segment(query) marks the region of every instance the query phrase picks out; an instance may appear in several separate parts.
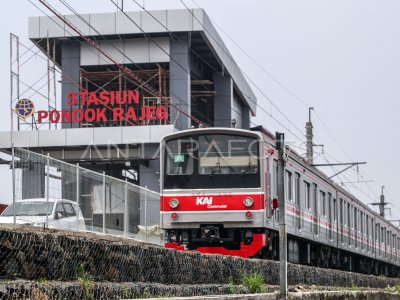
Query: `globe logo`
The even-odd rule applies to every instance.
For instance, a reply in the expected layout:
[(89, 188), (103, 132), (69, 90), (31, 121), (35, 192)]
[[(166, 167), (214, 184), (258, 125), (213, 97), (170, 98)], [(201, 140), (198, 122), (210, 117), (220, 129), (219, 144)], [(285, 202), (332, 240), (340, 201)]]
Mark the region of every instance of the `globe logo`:
[(35, 111), (35, 107), (33, 102), (31, 100), (27, 99), (21, 99), (19, 100), (18, 100), (15, 106), (15, 110), (19, 118), (26, 120), (28, 118), (32, 116)]

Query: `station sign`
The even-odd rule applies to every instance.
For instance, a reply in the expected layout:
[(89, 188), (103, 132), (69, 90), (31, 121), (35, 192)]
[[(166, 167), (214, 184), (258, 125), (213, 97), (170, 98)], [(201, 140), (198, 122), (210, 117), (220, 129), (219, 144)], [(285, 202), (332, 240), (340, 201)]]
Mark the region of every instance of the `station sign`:
[[(144, 103), (140, 103), (139, 90), (125, 90), (123, 91), (103, 91), (99, 93), (95, 92), (69, 92), (67, 95), (67, 104), (71, 108), (60, 110), (55, 109), (49, 110), (37, 110), (37, 122), (40, 124), (45, 122), (56, 123), (92, 122), (123, 121), (138, 121), (167, 120), (168, 112), (167, 106), (159, 104), (155, 105), (144, 105)], [(20, 118), (25, 120), (35, 113), (35, 107), (33, 102), (28, 99), (21, 99), (16, 103), (15, 110)]]

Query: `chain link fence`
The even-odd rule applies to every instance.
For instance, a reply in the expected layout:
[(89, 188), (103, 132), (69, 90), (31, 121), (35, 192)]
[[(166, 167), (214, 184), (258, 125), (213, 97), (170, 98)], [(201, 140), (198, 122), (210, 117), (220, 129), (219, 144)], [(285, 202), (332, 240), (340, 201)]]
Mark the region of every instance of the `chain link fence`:
[(131, 238), (157, 244), (163, 244), (163, 234), (159, 226), (159, 193), (147, 189), (134, 184), (127, 180), (122, 180), (84, 168), (24, 149), (14, 147), (11, 166), (13, 173), (13, 203), (3, 212), (1, 224), (5, 222), (62, 229), (95, 232)]

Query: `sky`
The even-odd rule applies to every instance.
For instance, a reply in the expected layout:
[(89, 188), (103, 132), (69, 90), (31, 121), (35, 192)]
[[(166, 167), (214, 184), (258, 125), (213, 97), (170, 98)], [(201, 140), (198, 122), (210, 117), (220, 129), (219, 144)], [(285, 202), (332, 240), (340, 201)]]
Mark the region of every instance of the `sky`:
[[(255, 124), (262, 124), (272, 132), (279, 131), (286, 133), (286, 142), (292, 145), (300, 154), (304, 154), (305, 124), (308, 118), (308, 107), (315, 107), (312, 116), (316, 144), (323, 144), (323, 155), (321, 146), (316, 148), (316, 162), (368, 162), (359, 167), (359, 172), (354, 168), (334, 178), (339, 182), (369, 181), (343, 184), (364, 203), (378, 202), (382, 184), (385, 188), (386, 201), (391, 202), (392, 215), (387, 218), (400, 219), (400, 209), (398, 184), (400, 161), (396, 151), (399, 147), (400, 111), (400, 18), (400, 2), (396, 0), (251, 0), (244, 1), (222, 0), (135, 0), (124, 0), (124, 11), (142, 10), (139, 5), (149, 10), (155, 9), (184, 8), (183, 3), (191, 8), (202, 7), (211, 18), (240, 68), (247, 75), (259, 104), (257, 116), (251, 120)], [(28, 36), (28, 16), (44, 15), (27, 0), (7, 1), (0, 23), (0, 40), (3, 45), (0, 52), (0, 86), (4, 93), (0, 108), (0, 131), (10, 130), (9, 111), (10, 107), (9, 44), (9, 32), (18, 35), (22, 43), (31, 46)], [(80, 13), (115, 12), (116, 8), (110, 0), (68, 0), (69, 4)], [(7, 166), (0, 166), (0, 202), (10, 203), (11, 176)], [(21, 72), (28, 81), (43, 75), (46, 69), (45, 63), (38, 58), (33, 58)], [(50, 4), (63, 14), (72, 14), (59, 0), (49, 0)], [(31, 0), (40, 8), (49, 13), (37, 0)], [(327, 174), (331, 175), (335, 172), (330, 168), (323, 167)], [(26, 68), (29, 64), (37, 64), (37, 68)]]

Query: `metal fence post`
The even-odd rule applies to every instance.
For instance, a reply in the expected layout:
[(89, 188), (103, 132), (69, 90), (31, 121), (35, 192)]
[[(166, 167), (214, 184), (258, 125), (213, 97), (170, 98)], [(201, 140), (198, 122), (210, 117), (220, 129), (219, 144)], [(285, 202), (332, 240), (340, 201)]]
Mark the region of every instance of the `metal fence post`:
[[(47, 157), (47, 167), (46, 174), (47, 172), (46, 181), (46, 206), (48, 210), (49, 204), (49, 187), (50, 169), (50, 157), (48, 152)], [(46, 228), (48, 228), (48, 212), (46, 212)]]
[(145, 240), (147, 243), (147, 186), (145, 186), (145, 195), (144, 212), (145, 217), (144, 215), (145, 234)]
[(105, 172), (103, 171), (103, 202), (103, 233), (107, 232), (106, 231), (105, 225), (106, 217), (106, 193), (105, 176)]
[(13, 192), (12, 190), (13, 204), (13, 223), (15, 228), (16, 222), (16, 216), (15, 205), (16, 195), (15, 188), (16, 190), (15, 177), (15, 154), (14, 143), (12, 143), (12, 186)]
[(127, 179), (125, 179), (125, 183), (124, 188), (125, 192), (124, 197), (124, 231), (124, 235), (125, 239), (127, 237), (128, 227), (129, 222), (128, 221), (128, 204), (127, 202), (128, 198), (127, 183), (128, 185)]
[(80, 205), (80, 170), (79, 163), (77, 163), (76, 166), (76, 203), (79, 207)]

